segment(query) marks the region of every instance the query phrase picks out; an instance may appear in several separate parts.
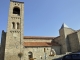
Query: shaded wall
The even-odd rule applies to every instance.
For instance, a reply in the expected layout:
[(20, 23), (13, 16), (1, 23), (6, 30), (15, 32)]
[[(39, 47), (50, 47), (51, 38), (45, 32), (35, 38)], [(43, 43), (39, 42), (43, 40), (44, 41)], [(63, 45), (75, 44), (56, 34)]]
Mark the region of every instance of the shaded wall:
[(5, 48), (6, 36), (6, 31), (5, 33), (3, 29), (2, 31), (1, 42), (1, 58), (0, 56), (1, 60), (4, 60), (4, 54)]
[(71, 52), (77, 52), (79, 49), (79, 42), (77, 34), (77, 32), (73, 33), (69, 35), (68, 34), (70, 46), (71, 48)]

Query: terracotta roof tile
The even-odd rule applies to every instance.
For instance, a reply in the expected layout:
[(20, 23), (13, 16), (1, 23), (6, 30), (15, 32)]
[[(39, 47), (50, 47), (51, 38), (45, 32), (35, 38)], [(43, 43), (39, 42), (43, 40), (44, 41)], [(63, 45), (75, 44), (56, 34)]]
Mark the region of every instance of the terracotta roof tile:
[(56, 43), (44, 42), (24, 42), (24, 46), (58, 46), (60, 45)]
[(35, 36), (24, 36), (23, 39), (54, 39), (54, 37), (47, 37)]

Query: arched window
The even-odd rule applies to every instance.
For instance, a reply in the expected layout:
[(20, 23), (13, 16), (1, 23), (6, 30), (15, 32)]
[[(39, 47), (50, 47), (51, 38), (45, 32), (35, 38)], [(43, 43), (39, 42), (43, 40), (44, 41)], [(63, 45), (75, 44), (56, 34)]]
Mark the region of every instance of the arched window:
[(15, 24), (16, 23), (12, 22), (12, 29), (15, 29)]
[(46, 52), (46, 49), (44, 47), (44, 52)]
[(20, 24), (18, 22), (17, 24), (17, 29), (21, 28), (20, 27)]
[(13, 14), (16, 14), (20, 15), (20, 8), (18, 7), (14, 7), (13, 10)]
[(33, 54), (30, 50), (30, 52), (28, 52), (29, 60), (32, 58), (33, 58)]

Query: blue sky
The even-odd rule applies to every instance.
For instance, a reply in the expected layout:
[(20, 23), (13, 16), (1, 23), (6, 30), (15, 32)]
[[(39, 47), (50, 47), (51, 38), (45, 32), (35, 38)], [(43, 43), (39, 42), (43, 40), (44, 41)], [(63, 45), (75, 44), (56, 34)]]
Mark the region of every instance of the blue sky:
[[(69, 27), (76, 30), (80, 29), (80, 0), (18, 0), (16, 1), (20, 1), (24, 2), (24, 35), (27, 36), (51, 36), (55, 37), (53, 36), (58, 36), (59, 34), (59, 30), (62, 24), (62, 23), (66, 23)], [(5, 30), (6, 32), (7, 28), (8, 14), (9, 10), (9, 5), (10, 1), (8, 0), (7, 1), (1, 0), (0, 3), (0, 22), (1, 20), (0, 25), (0, 37), (1, 35), (2, 30)]]

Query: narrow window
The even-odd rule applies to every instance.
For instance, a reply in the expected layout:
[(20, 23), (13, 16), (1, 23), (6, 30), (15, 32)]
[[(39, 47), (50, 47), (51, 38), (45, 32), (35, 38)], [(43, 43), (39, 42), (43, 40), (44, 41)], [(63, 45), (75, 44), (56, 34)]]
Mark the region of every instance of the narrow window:
[(46, 52), (46, 49), (44, 47), (44, 52)]
[(17, 24), (17, 29), (21, 28), (20, 27), (20, 24), (18, 22)]
[(12, 29), (15, 29), (15, 24), (16, 23), (12, 22)]

